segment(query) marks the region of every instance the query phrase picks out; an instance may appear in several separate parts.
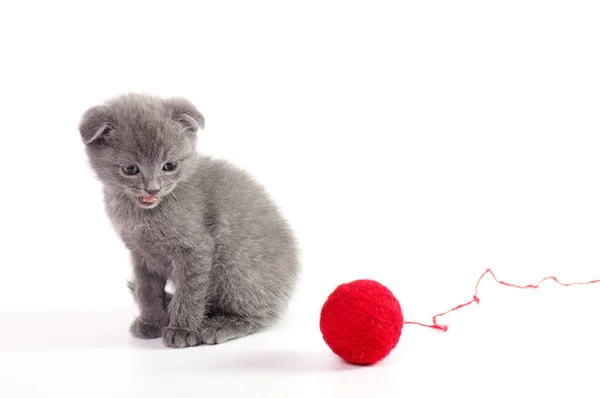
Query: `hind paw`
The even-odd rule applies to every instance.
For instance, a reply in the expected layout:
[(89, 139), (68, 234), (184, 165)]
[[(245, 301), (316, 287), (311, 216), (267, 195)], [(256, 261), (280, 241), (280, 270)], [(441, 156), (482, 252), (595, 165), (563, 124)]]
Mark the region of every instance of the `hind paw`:
[(227, 341), (243, 337), (253, 333), (257, 329), (254, 324), (234, 318), (224, 317), (214, 317), (210, 318), (205, 318), (203, 322), (200, 334), (202, 344), (211, 345), (220, 344)]

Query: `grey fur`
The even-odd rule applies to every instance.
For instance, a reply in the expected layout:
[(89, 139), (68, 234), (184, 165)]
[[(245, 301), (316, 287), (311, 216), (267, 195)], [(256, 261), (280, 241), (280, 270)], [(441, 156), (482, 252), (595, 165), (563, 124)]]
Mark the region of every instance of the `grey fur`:
[[(202, 344), (216, 344), (258, 332), (276, 321), (284, 310), (294, 289), (299, 268), (296, 241), (288, 224), (261, 185), (245, 172), (223, 161), (200, 155), (196, 150), (196, 132), (204, 126), (204, 118), (189, 100), (178, 98), (165, 99), (143, 94), (126, 94), (89, 109), (83, 115), (79, 128), (92, 169), (103, 184), (105, 209), (113, 225), (130, 252), (134, 278), (130, 288), (141, 313), (129, 329), (138, 338), (163, 338), (167, 346), (180, 348)], [(144, 204), (139, 200), (155, 189), (160, 189), (155, 204)], [(133, 176), (124, 174), (122, 167), (130, 164), (139, 165), (139, 172)], [(175, 171), (163, 171), (164, 162), (178, 162)], [(172, 295), (165, 291), (166, 281), (171, 281), (175, 289)]]

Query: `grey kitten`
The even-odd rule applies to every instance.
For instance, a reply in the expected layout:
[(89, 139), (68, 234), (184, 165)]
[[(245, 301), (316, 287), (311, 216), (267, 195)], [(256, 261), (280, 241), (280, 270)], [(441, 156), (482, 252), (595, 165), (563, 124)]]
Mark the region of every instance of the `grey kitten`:
[[(79, 128), (92, 169), (103, 184), (106, 212), (131, 255), (134, 280), (130, 285), (140, 313), (129, 329), (135, 337), (147, 339), (162, 337), (167, 346), (180, 348), (205, 344), (216, 344), (258, 332), (278, 319), (290, 298), (296, 282), (299, 265), (295, 238), (290, 228), (264, 189), (245, 172), (225, 162), (202, 156), (196, 152), (196, 131), (204, 126), (204, 118), (190, 101), (180, 98), (165, 99), (143, 94), (126, 94), (89, 109), (83, 115)], [(173, 284), (174, 292), (172, 296), (165, 291), (167, 280)]]

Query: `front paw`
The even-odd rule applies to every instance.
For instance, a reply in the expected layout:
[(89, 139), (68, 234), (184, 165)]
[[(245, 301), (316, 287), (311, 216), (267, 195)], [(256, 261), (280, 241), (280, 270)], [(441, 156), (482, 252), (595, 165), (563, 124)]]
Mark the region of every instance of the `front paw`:
[(165, 343), (168, 347), (179, 348), (183, 348), (196, 346), (200, 344), (201, 340), (198, 333), (194, 331), (190, 330), (170, 327), (166, 327), (163, 337)]
[(164, 326), (149, 322), (142, 319), (139, 317), (131, 324), (130, 330), (133, 336), (137, 338), (144, 339), (152, 339), (160, 337), (163, 333)]

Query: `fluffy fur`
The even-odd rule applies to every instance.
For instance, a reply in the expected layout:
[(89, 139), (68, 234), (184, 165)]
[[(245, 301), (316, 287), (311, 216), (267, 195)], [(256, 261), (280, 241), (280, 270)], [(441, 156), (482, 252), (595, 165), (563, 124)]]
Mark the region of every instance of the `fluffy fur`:
[[(278, 319), (290, 298), (295, 284), (299, 266), (295, 239), (289, 226), (263, 188), (245, 172), (225, 162), (202, 156), (196, 151), (196, 132), (205, 125), (203, 116), (188, 100), (180, 98), (165, 99), (141, 94), (126, 94), (89, 109), (83, 115), (79, 128), (92, 169), (103, 184), (106, 212), (125, 245), (130, 250), (134, 279), (130, 286), (141, 313), (129, 328), (134, 336), (145, 339), (162, 337), (167, 346), (183, 348), (200, 344), (216, 344), (258, 332)], [(139, 171), (133, 175), (126, 174), (125, 167), (135, 165)], [(174, 292), (172, 296), (165, 291), (167, 280), (173, 284)], [(140, 198), (147, 197), (155, 192), (154, 203), (144, 203)], [(165, 170), (165, 163), (176, 164), (175, 170)]]

